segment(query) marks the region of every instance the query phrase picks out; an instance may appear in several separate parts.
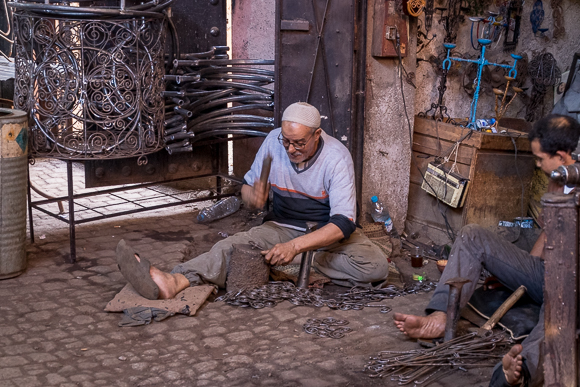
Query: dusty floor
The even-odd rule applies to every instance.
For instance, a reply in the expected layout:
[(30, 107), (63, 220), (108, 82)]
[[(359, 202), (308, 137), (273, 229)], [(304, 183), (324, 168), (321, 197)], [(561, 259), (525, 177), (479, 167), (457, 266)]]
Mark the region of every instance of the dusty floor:
[[(362, 370), (369, 357), (381, 350), (403, 350), (419, 348), (417, 344), (398, 332), (392, 322), (392, 313), (384, 314), (373, 308), (356, 311), (343, 311), (292, 305), (286, 301), (274, 308), (242, 309), (219, 303), (206, 303), (193, 318), (177, 315), (163, 321), (140, 327), (122, 328), (118, 326), (122, 314), (104, 313), (103, 307), (126, 284), (116, 267), (114, 248), (122, 237), (160, 268), (168, 270), (183, 260), (207, 250), (220, 236), (218, 232), (232, 233), (250, 227), (258, 221), (244, 211), (208, 226), (196, 224), (192, 205), (86, 224), (77, 227), (78, 262), (73, 264), (66, 263), (69, 247), (67, 226), (38, 212), (34, 214), (36, 244), (27, 243), (28, 270), (18, 277), (0, 281), (0, 386), (141, 386), (150, 385), (221, 386), (369, 386), (398, 385), (395, 381), (369, 378)], [(52, 194), (65, 194), (65, 163), (55, 160), (39, 162), (30, 168), (33, 183)], [(334, 317), (349, 320), (354, 331), (341, 339), (319, 338), (302, 332), (302, 323), (313, 317)], [(484, 386), (489, 379), (492, 368), (481, 368), (457, 373), (431, 385), (436, 386)], [(418, 294), (384, 301), (396, 311), (421, 314), (430, 294)], [(410, 273), (410, 264), (403, 260), (398, 263), (403, 272)], [(83, 171), (75, 167), (75, 179)], [(77, 188), (83, 188), (79, 177)]]

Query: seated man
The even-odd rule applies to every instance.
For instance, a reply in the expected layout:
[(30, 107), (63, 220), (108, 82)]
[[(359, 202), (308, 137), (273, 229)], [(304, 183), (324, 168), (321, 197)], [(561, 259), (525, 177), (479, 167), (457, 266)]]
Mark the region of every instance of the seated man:
[[(338, 284), (352, 286), (356, 284), (367, 284), (386, 280), (388, 273), (388, 263), (385, 254), (356, 228), (354, 221), (356, 209), (356, 201), (353, 163), (347, 148), (336, 139), (326, 134), (320, 127), (320, 114), (316, 108), (306, 103), (294, 103), (283, 112), (282, 127), (270, 132), (258, 152), (250, 171), (246, 174), (241, 192), (243, 201), (250, 207), (262, 208), (268, 197), (270, 186), (273, 191), (273, 211), (266, 216), (264, 223), (245, 232), (241, 232), (216, 243), (210, 251), (175, 267), (171, 273), (165, 273), (151, 266), (121, 240), (117, 248), (117, 259), (122, 273), (141, 295), (151, 299), (172, 298), (179, 292), (192, 285), (212, 283), (224, 288), (233, 244), (243, 244), (253, 242), (264, 248), (265, 259), (272, 265), (287, 265), (299, 254), (306, 251), (317, 250), (313, 266)], [(264, 157), (272, 156), (271, 170), (269, 178), (270, 185), (259, 180)], [(305, 234), (306, 221), (316, 221), (319, 226), (316, 231)]]
[[(395, 313), (395, 324), (403, 333), (413, 338), (438, 338), (444, 335), (449, 288), (444, 282), (456, 276), (472, 280), (462, 288), (460, 307), (465, 307), (475, 289), (482, 268), (486, 269), (504, 285), (513, 291), (521, 285), (525, 285), (529, 296), (536, 302), (542, 305), (539, 322), (530, 334), (521, 345), (515, 345), (504, 357), (494, 370), (490, 386), (518, 385), (522, 380), (528, 385), (541, 385), (543, 381), (543, 374), (540, 362), (541, 356), (541, 347), (544, 336), (543, 294), (544, 276), (544, 264), (542, 259), (545, 235), (542, 231), (530, 254), (522, 250), (492, 232), (475, 225), (467, 225), (460, 232), (453, 245), (448, 262), (437, 287), (426, 309), (427, 317)], [(569, 165), (574, 163), (570, 153), (577, 148), (580, 132), (580, 124), (568, 116), (550, 115), (538, 121), (529, 134), (532, 151), (536, 158), (537, 166), (547, 174), (562, 165)], [(568, 193), (573, 189), (550, 182), (547, 191)]]

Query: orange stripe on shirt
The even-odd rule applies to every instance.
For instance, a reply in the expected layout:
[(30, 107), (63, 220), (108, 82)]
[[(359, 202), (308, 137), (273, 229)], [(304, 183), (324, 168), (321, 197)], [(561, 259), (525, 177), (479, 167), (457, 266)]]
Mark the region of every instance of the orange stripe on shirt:
[(282, 191), (290, 192), (293, 193), (297, 193), (308, 197), (314, 199), (320, 200), (325, 199), (329, 197), (329, 195), (327, 194), (323, 196), (318, 197), (309, 195), (303, 192), (302, 192), (295, 190), (284, 188), (278, 186), (274, 184), (271, 184), (271, 186), (276, 188)]

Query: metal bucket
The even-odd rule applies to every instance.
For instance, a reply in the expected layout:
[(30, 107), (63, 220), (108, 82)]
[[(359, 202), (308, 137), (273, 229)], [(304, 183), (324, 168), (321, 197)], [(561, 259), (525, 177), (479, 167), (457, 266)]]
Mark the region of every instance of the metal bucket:
[(25, 248), (26, 232), (28, 144), (28, 118), (25, 111), (0, 108), (0, 279), (12, 278), (19, 275), (25, 271), (27, 264)]

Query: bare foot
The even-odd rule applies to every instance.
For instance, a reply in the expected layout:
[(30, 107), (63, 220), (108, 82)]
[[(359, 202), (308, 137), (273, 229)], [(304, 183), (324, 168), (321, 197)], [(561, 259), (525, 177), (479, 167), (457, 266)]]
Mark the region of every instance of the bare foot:
[(420, 316), (395, 313), (394, 318), (396, 327), (406, 335), (412, 338), (417, 338), (430, 339), (442, 337), (445, 331), (446, 317), (446, 313), (441, 311), (437, 311), (425, 317)]
[(515, 344), (510, 350), (503, 358), (502, 361), (503, 371), (505, 375), (507, 383), (511, 385), (515, 385), (519, 382), (521, 378), (522, 362), (522, 357), (520, 354), (524, 348), (519, 344)]
[(159, 288), (159, 299), (170, 299), (174, 297), (181, 291), (185, 289), (190, 286), (189, 280), (183, 275), (178, 273), (174, 274), (166, 273), (150, 265), (150, 273), (151, 277), (156, 284)]

